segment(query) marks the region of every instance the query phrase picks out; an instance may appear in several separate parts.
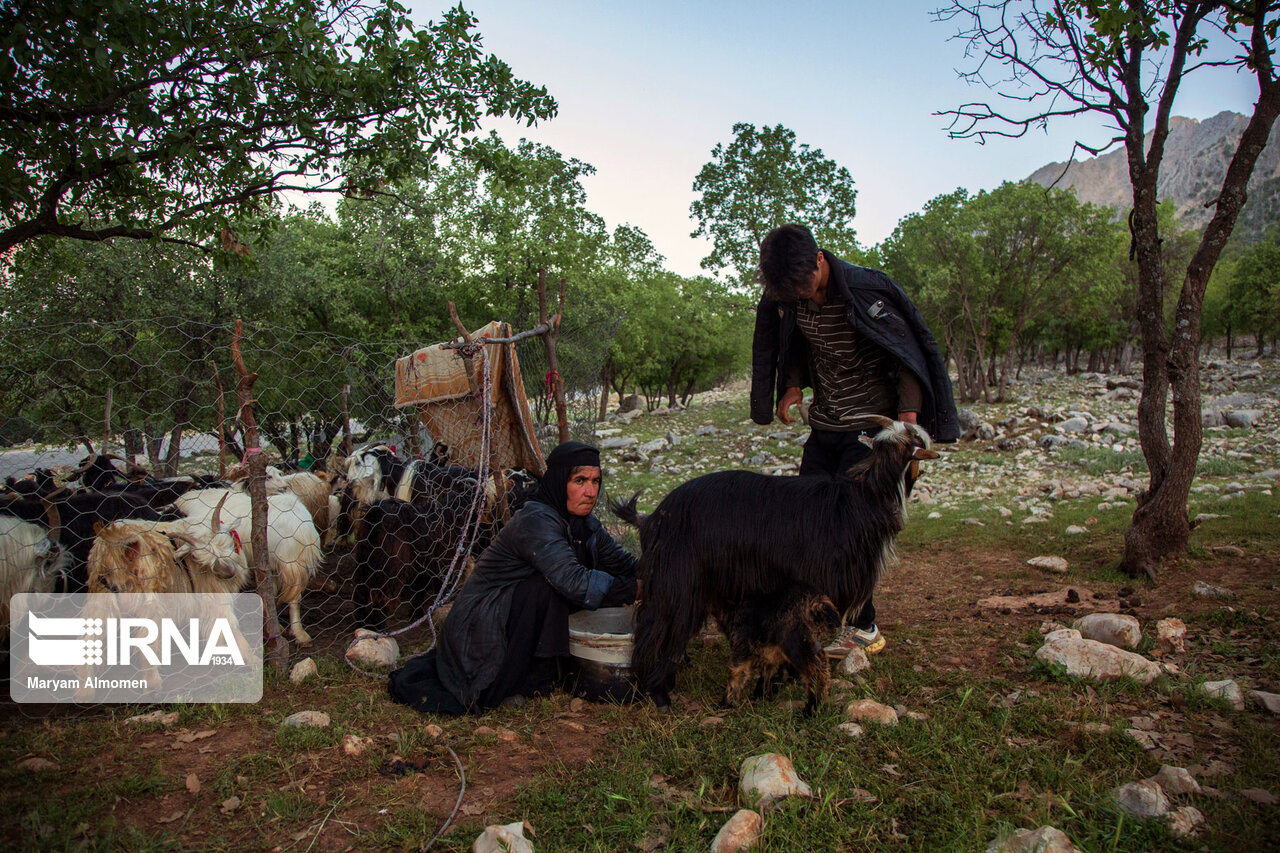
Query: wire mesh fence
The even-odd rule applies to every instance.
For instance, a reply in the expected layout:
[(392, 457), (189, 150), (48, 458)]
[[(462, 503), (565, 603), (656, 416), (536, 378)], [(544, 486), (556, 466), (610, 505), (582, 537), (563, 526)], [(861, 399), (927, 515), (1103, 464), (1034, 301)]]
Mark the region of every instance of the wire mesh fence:
[[(20, 591), (191, 591), (193, 579), (222, 590), (253, 589), (250, 503), (244, 463), (250, 448), (239, 396), (242, 380), (232, 357), (233, 324), (164, 318), (34, 325), (10, 317), (0, 341), (0, 566), (3, 601)], [(456, 458), (415, 406), (396, 405), (396, 361), (429, 342), (365, 341), (246, 323), (238, 342), (243, 364), (253, 374), (251, 410), (267, 465), (268, 563), (285, 632), (313, 651), (343, 652), (355, 627), (394, 630), (409, 625), (455, 590), (466, 567), (494, 535), (504, 517), (536, 484), (499, 456)], [(591, 441), (599, 408), (598, 378), (617, 318), (575, 322), (570, 316), (560, 328), (558, 353), (571, 437)], [(544, 339), (531, 336), (514, 344), (532, 439), (544, 454), (559, 441)], [(480, 444), (494, 426), (472, 393), (442, 406), (472, 406), (459, 419)], [(491, 401), (496, 389), (486, 377), (479, 390)], [(407, 640), (429, 639), (429, 623)], [(487, 377), (490, 358), (486, 353), (476, 373)]]

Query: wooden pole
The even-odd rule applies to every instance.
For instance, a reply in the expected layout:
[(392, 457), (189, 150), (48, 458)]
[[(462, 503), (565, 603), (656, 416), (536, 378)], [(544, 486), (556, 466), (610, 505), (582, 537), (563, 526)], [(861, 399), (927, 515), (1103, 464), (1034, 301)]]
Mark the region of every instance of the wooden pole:
[[(483, 391), (478, 385), (474, 377), (472, 360), (469, 353), (476, 350), (480, 345), (475, 343), (457, 313), (455, 303), (449, 300), (448, 307), (451, 318), (463, 341), (463, 346), (457, 349), (464, 361), (464, 367), (473, 398), (478, 401), (480, 406), (490, 405), (491, 401), (484, 398)], [(510, 515), (504, 474), (500, 467), (495, 465), (495, 454), (491, 440), (487, 463), (494, 482), (496, 495), (495, 502), (495, 510), (504, 525), (508, 520)]]
[(225, 426), (226, 415), (225, 410), (224, 393), (219, 373), (215, 362), (211, 358), (209, 362), (214, 380), (216, 392), (216, 400), (219, 417), (217, 428), (218, 446), (219, 479), (225, 479), (226, 470), (225, 451), (226, 447)]
[(564, 306), (566, 282), (561, 278), (559, 309), (554, 318), (548, 319), (546, 300), (546, 275), (544, 268), (539, 273), (538, 288), (540, 325), (547, 326), (548, 330), (542, 337), (547, 351), (549, 385), (554, 400), (558, 425), (559, 442), (563, 443), (569, 440), (569, 431), (563, 381), (558, 370), (558, 359), (556, 347)]
[(342, 396), (343, 438), (340, 446), (340, 450), (344, 459), (349, 458), (353, 451), (353, 439), (350, 422), (348, 403), (350, 388), (350, 384), (348, 383), (343, 385)]
[(252, 387), (258, 375), (247, 370), (241, 351), (243, 321), (237, 318), (232, 343), (232, 356), (239, 378), (237, 388), (240, 416), (245, 438), (245, 467), (247, 471), (252, 512), (251, 540), (254, 557), (253, 569), (257, 591), (262, 600), (264, 613), (264, 660), (280, 672), (286, 668), (289, 657), (289, 645), (281, 632), (276, 609), (276, 584), (268, 563), (267, 526), (268, 522), (265, 477), (266, 461), (260, 447), (257, 427), (252, 408)]

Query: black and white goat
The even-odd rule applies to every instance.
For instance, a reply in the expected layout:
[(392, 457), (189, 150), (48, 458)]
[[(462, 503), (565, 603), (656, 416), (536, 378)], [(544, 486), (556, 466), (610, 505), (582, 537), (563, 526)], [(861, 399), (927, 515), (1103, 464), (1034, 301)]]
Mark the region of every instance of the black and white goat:
[(665, 706), (687, 643), (709, 615), (724, 625), (745, 601), (782, 592), (793, 584), (804, 584), (829, 598), (843, 614), (867, 601), (881, 573), (894, 561), (894, 538), (904, 525), (908, 477), (914, 477), (918, 461), (938, 458), (925, 431), (915, 425), (877, 417), (883, 429), (874, 439), (863, 437), (872, 452), (844, 474), (833, 478), (768, 476), (746, 471), (725, 471), (705, 475), (678, 486), (644, 520), (635, 515), (635, 503), (614, 506), (620, 517), (639, 526), (642, 551), (638, 573), (644, 593), (637, 609), (633, 669), (641, 688), (649, 692), (659, 706)]

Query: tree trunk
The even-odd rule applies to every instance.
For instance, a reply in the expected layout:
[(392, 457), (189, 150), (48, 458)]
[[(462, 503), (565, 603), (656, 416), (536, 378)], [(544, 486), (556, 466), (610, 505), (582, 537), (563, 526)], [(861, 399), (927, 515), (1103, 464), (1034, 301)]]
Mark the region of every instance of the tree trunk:
[(159, 477), (175, 477), (178, 472), (178, 464), (180, 460), (181, 443), (183, 432), (183, 426), (180, 422), (174, 426), (170, 434), (167, 448), (159, 470)]

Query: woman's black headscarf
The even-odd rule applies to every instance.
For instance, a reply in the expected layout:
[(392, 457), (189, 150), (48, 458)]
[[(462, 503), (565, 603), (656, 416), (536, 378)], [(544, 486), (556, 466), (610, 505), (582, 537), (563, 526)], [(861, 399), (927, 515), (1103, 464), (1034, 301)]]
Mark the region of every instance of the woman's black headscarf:
[(531, 499), (551, 506), (569, 525), (575, 549), (585, 566), (585, 543), (590, 534), (587, 517), (572, 515), (567, 508), (567, 484), (574, 469), (583, 466), (600, 467), (599, 449), (580, 442), (570, 441), (558, 445), (546, 458), (547, 470), (541, 479), (538, 490)]

